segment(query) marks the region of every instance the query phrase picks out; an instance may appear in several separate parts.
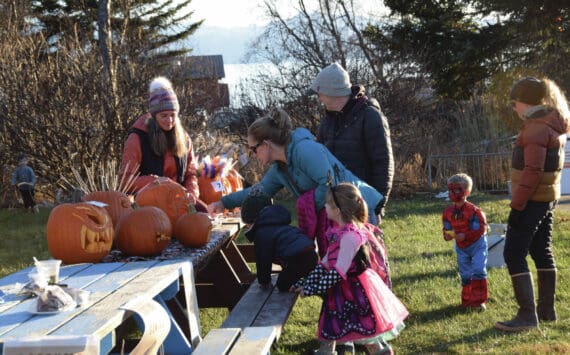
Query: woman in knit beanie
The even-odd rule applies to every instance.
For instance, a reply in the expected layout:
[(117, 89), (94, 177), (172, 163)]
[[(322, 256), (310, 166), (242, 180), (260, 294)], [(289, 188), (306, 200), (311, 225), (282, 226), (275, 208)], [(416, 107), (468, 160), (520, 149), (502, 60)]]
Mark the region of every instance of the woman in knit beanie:
[[(554, 305), (556, 278), (556, 267), (552, 250), (553, 215), (557, 200), (560, 198), (560, 177), (565, 158), (564, 154), (570, 116), (566, 99), (556, 84), (552, 80), (533, 77), (523, 77), (513, 84), (510, 93), (511, 105), (513, 110), (523, 122), (513, 150), (511, 173), (512, 194), (504, 252), (504, 256), (513, 286), (515, 299), (518, 305), (518, 312), (511, 320), (497, 322), (495, 327), (504, 331), (519, 331), (537, 328), (539, 321), (556, 321), (556, 315)], [(538, 283), (538, 302), (536, 306), (532, 277), (526, 259), (529, 253), (535, 263)]]
[(178, 116), (180, 106), (175, 92), (170, 81), (163, 77), (157, 77), (149, 84), (149, 111), (138, 118), (131, 128), (124, 146), (121, 165), (121, 176), (125, 179), (136, 175), (131, 193), (136, 192), (159, 176), (167, 177), (183, 185), (191, 196), (199, 203), (199, 191), (197, 183), (195, 158), (191, 140), (187, 132), (182, 125)]

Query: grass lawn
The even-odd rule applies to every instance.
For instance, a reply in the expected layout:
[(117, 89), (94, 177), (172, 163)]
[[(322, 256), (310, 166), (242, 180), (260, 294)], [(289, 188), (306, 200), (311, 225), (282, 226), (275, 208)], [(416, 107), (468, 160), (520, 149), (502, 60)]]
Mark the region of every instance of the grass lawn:
[[(382, 228), (385, 232), (392, 272), (394, 291), (408, 308), (410, 316), (401, 335), (391, 343), (397, 354), (456, 353), (466, 354), (477, 353), (510, 354), (557, 354), (570, 353), (570, 309), (569, 305), (570, 293), (570, 212), (559, 210), (555, 213), (554, 251), (559, 272), (556, 303), (559, 320), (555, 323), (541, 323), (540, 330), (508, 335), (493, 328), (495, 321), (510, 319), (516, 312), (511, 283), (506, 269), (489, 269), (489, 285), (490, 297), (487, 311), (480, 313), (459, 309), (461, 288), (452, 243), (444, 241), (441, 235), (441, 214), (447, 203), (430, 195), (419, 195), (413, 199), (405, 200), (391, 199)], [(45, 226), (49, 211), (45, 210), (35, 216), (14, 210), (0, 210), (0, 277), (32, 264), (32, 257), (49, 258), (45, 238)], [(315, 296), (299, 300), (296, 305), (273, 354), (306, 354), (319, 346), (314, 338), (320, 307), (320, 299)], [(506, 223), (509, 202), (506, 196), (475, 194), (469, 199), (485, 211), (489, 223)], [(204, 335), (211, 329), (219, 326), (228, 313), (226, 309), (206, 309), (201, 311), (200, 319)]]

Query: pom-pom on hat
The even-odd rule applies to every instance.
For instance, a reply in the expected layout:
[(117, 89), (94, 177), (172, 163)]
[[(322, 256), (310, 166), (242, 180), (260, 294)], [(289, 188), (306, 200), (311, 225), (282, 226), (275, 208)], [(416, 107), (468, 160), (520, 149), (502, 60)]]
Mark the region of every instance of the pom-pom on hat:
[(535, 77), (528, 76), (520, 79), (513, 85), (511, 89), (510, 96), (511, 100), (517, 101), (531, 105), (537, 105), (541, 104), (546, 96), (546, 87), (545, 82)]
[(352, 85), (349, 78), (348, 72), (337, 63), (334, 63), (322, 69), (312, 83), (309, 92), (313, 94), (321, 94), (334, 97), (349, 96), (351, 93), (351, 87)]
[(149, 109), (150, 113), (154, 116), (158, 112), (170, 110), (175, 111), (179, 111), (179, 103), (176, 95), (173, 89), (172, 84), (167, 78), (163, 77), (158, 77), (153, 79), (149, 86)]
[(272, 199), (263, 192), (261, 186), (258, 184), (252, 187), (248, 195), (242, 204), (241, 209), (241, 218), (244, 223), (249, 224), (254, 223), (257, 218), (259, 214), (264, 208), (273, 204)]

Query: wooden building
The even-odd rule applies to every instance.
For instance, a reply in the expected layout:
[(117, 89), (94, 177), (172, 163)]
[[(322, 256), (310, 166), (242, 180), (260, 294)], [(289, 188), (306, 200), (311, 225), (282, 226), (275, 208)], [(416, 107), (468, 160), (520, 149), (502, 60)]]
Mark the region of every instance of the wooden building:
[(176, 58), (179, 64), (179, 73), (180, 77), (190, 89), (189, 93), (191, 105), (195, 110), (203, 109), (211, 113), (221, 108), (228, 107), (230, 103), (229, 96), (229, 89), (227, 84), (218, 81), (226, 76), (225, 74), (222, 55), (206, 55), (204, 56), (188, 56)]

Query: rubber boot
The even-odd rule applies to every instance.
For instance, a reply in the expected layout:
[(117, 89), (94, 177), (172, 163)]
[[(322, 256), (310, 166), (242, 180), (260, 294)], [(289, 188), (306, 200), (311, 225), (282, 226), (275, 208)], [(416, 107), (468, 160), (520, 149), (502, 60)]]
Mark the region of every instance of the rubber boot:
[(515, 298), (519, 306), (519, 308), (516, 316), (509, 321), (499, 322), (495, 323), (495, 328), (505, 331), (514, 332), (526, 330), (535, 329), (538, 327), (538, 320), (534, 300), (532, 277), (530, 273), (523, 273), (519, 274), (511, 275)]
[(469, 283), (467, 284), (462, 286), (462, 290), (461, 297), (462, 302), (461, 306), (466, 308), (469, 307), (471, 301), (472, 285), (473, 284)]
[(486, 310), (486, 302), (489, 296), (488, 292), (488, 288), (487, 279), (481, 279), (479, 280), (472, 280), (471, 285), (471, 296), (470, 307), (480, 310)]
[(556, 277), (556, 269), (537, 269), (538, 279), (538, 294), (537, 311), (538, 319), (544, 321), (556, 321), (556, 314), (554, 304), (555, 299)]

